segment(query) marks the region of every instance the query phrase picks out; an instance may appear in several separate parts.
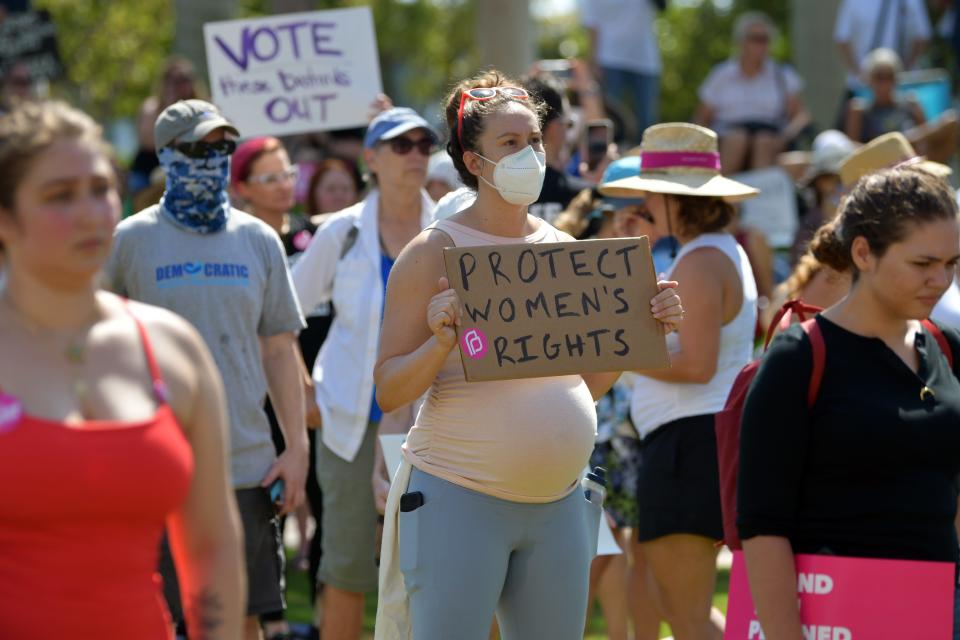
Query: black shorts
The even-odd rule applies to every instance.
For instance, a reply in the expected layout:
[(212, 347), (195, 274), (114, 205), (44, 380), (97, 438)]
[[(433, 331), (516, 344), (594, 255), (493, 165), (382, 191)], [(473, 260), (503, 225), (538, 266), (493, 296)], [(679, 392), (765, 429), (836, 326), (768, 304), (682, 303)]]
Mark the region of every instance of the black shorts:
[(718, 540), (723, 537), (716, 441), (714, 427), (714, 414), (707, 414), (679, 419), (663, 425), (644, 438), (641, 450), (641, 462), (638, 477), (638, 539), (642, 542), (673, 534), (695, 534)]
[[(246, 569), (248, 581), (248, 598), (247, 615), (254, 616), (286, 609), (284, 595), (285, 583), (283, 546), (277, 513), (266, 489), (261, 488), (237, 489), (235, 494), (243, 528)], [(165, 597), (173, 620), (179, 623), (183, 618), (183, 613), (175, 568), (165, 536), (161, 546), (159, 570), (163, 580)]]
[(753, 135), (760, 133), (770, 133), (778, 135), (782, 132), (782, 127), (772, 123), (760, 121), (746, 121), (729, 124), (726, 130), (731, 131), (738, 129), (745, 130), (748, 134)]

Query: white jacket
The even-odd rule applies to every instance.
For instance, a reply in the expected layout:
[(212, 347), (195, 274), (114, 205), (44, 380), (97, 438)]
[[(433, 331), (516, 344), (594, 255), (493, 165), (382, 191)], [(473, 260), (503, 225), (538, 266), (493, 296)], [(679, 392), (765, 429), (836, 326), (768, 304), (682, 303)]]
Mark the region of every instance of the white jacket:
[[(384, 294), (381, 279), (381, 256), (378, 221), (379, 192), (375, 189), (362, 202), (336, 213), (317, 231), (308, 247), (292, 269), (292, 276), (302, 309), (313, 309), (320, 303), (332, 301), (335, 312), (334, 320), (313, 369), (317, 403), (321, 411), (323, 422), (321, 432), (324, 445), (344, 460), (352, 461), (359, 450), (367, 425), (373, 393), (373, 375), (377, 354)], [(430, 224), (434, 204), (426, 192), (421, 191), (421, 227)], [(348, 252), (341, 257), (353, 226), (358, 228)]]

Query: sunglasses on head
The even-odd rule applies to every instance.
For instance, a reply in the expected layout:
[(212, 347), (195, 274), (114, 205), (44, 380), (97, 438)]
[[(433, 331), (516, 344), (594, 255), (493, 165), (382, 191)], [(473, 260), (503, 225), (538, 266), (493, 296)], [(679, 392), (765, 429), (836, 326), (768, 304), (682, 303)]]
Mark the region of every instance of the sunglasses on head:
[(426, 137), (415, 141), (403, 136), (391, 139), (387, 143), (393, 152), (399, 155), (406, 155), (416, 148), (421, 155), (429, 156), (434, 147), (434, 142), (432, 138)]
[(483, 101), (492, 99), (499, 94), (507, 98), (516, 99), (529, 99), (529, 93), (524, 89), (517, 87), (505, 86), (484, 88), (481, 87), (469, 89), (462, 92), (458, 110), (457, 135), (462, 144), (463, 113), (467, 100)]
[(235, 152), (237, 145), (235, 140), (224, 139), (214, 142), (199, 141), (191, 142), (181, 142), (174, 145), (175, 149), (185, 155), (192, 158), (205, 158), (217, 155), (231, 155)]

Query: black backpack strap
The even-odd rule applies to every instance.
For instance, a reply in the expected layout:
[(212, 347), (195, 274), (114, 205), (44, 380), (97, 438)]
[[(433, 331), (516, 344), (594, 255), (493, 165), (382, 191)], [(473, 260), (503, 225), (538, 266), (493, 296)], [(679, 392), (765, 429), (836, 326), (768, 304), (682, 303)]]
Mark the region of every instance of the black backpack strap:
[(355, 224), (350, 228), (345, 237), (338, 260), (342, 260), (353, 247), (355, 245), (359, 231), (359, 227)]

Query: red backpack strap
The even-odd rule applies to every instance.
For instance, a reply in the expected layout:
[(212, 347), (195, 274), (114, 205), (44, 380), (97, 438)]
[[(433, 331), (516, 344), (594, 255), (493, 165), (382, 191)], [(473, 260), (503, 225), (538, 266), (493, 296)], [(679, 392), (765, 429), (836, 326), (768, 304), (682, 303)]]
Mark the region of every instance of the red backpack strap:
[(808, 391), (807, 404), (808, 408), (812, 408), (817, 398), (825, 367), (825, 361), (826, 349), (822, 332), (815, 318), (812, 318), (801, 323), (803, 329), (811, 343), (813, 364), (809, 384)]
[(923, 327), (932, 335), (937, 342), (941, 351), (946, 357), (950, 368), (953, 369), (954, 363), (953, 351), (945, 336), (938, 326), (929, 319), (924, 319), (922, 322)]
[(786, 330), (789, 326), (793, 315), (797, 316), (801, 322), (807, 321), (807, 314), (815, 314), (823, 310), (821, 308), (806, 304), (802, 300), (796, 299), (785, 302), (772, 320), (767, 331), (763, 350), (767, 349), (773, 337), (777, 330)]

